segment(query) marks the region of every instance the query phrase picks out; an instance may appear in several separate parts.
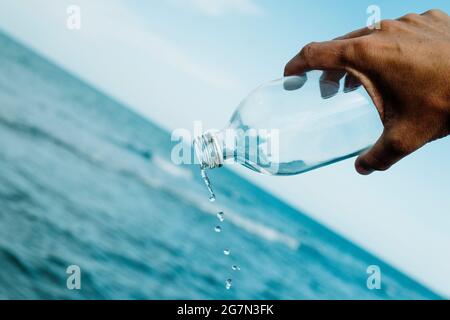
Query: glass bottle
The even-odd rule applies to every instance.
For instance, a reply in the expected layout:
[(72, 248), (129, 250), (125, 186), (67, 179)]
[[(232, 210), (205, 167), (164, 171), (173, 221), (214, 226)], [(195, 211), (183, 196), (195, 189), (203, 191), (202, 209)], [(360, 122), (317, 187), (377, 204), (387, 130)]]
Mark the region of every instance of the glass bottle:
[(241, 102), (232, 116), (226, 128), (219, 131), (208, 131), (194, 140), (194, 149), (202, 169), (211, 169), (220, 167), (226, 163), (237, 162), (256, 172), (273, 175), (292, 175), (302, 173), (358, 155), (373, 144), (382, 132), (382, 125), (376, 109), (366, 91), (362, 87), (342, 88), (339, 82), (326, 80), (319, 71), (313, 71), (299, 76), (292, 76), (272, 81), (257, 88)]

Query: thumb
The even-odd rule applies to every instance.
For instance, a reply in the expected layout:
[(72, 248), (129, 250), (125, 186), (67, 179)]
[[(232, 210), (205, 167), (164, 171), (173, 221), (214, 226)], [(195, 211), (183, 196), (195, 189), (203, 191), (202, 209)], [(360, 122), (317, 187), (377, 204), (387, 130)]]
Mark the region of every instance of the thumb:
[(407, 136), (398, 135), (400, 134), (385, 130), (374, 146), (356, 159), (355, 166), (357, 172), (363, 175), (368, 175), (375, 171), (383, 171), (389, 169), (394, 164), (401, 159), (418, 148), (411, 147), (407, 142)]

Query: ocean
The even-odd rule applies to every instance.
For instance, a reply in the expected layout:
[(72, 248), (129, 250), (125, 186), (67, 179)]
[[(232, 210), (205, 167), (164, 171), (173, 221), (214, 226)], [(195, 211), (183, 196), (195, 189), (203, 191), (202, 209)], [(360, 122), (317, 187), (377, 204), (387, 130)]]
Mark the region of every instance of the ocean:
[[(208, 194), (196, 165), (175, 166), (169, 158), (173, 143), (169, 133), (98, 90), (75, 77), (4, 34), (0, 32), (0, 299), (440, 299), (438, 295), (357, 246), (312, 220), (308, 216), (226, 169), (215, 170), (209, 174), (218, 199), (215, 203), (208, 202)], [(381, 289), (369, 290), (366, 284), (369, 265), (378, 265), (381, 271)], [(72, 265), (80, 266), (80, 291), (67, 288), (67, 268)], [(234, 281), (231, 290), (225, 290), (225, 282), (229, 277)], [(225, 219), (221, 224), (215, 215), (223, 210)], [(216, 225), (221, 225), (222, 233), (213, 232)], [(238, 265), (241, 271), (232, 270), (231, 265)], [(224, 255), (224, 249), (230, 249), (230, 255)]]

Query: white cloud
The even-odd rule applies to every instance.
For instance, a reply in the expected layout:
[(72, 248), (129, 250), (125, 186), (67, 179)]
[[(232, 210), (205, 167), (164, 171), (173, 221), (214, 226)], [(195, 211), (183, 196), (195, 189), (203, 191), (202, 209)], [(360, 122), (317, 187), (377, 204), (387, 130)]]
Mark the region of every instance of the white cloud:
[(227, 14), (240, 14), (258, 16), (264, 14), (264, 9), (260, 6), (256, 4), (253, 0), (172, 0), (172, 2), (177, 4), (185, 6), (187, 5), (192, 7), (204, 14), (208, 16), (219, 16)]

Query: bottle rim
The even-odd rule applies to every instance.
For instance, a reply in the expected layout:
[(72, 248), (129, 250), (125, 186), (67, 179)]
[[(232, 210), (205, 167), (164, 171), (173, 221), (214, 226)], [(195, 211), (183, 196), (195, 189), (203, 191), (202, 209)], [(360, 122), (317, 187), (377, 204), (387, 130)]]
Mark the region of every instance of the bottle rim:
[(221, 167), (223, 164), (223, 156), (221, 148), (215, 131), (208, 131), (200, 136), (194, 139), (193, 143), (196, 156), (199, 162), (202, 169), (211, 169)]

